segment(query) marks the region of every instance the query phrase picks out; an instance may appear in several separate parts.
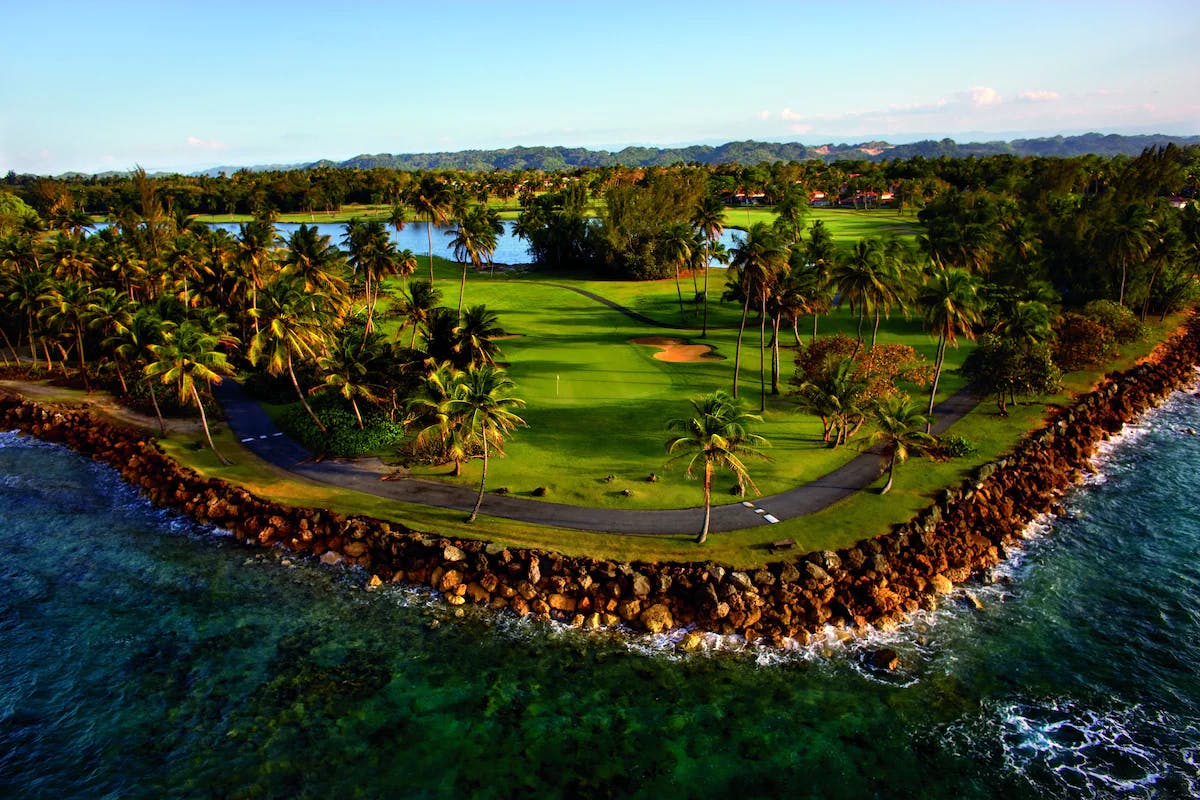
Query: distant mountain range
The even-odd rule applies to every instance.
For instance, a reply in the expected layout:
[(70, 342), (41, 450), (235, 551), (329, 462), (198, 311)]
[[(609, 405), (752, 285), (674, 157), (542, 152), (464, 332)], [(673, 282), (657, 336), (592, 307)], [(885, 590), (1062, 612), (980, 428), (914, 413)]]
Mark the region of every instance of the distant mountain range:
[(884, 141), (843, 144), (807, 145), (796, 142), (738, 141), (715, 146), (699, 145), (678, 148), (628, 147), (615, 151), (546, 146), (431, 153), (390, 154), (364, 154), (339, 162), (324, 160), (310, 163), (240, 167), (215, 167), (195, 174), (211, 175), (230, 174), (241, 169), (261, 171), (327, 167), (364, 169), (382, 167), (404, 170), (433, 170), (452, 169), (479, 171), (531, 169), (549, 171), (608, 166), (651, 167), (693, 162), (704, 164), (755, 164), (765, 162), (817, 159), (825, 161), (907, 159), (917, 156), (928, 158), (1004, 155), (1069, 157), (1092, 154), (1109, 157), (1122, 154), (1135, 156), (1147, 148), (1174, 143), (1179, 146), (1200, 145), (1200, 136), (1089, 134), (984, 142), (958, 143), (951, 139), (929, 140), (894, 145)]

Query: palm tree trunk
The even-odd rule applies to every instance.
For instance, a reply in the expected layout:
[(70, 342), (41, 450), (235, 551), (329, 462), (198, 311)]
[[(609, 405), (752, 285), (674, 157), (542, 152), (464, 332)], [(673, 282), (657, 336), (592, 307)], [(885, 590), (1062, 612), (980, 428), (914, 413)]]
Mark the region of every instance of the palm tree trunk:
[(76, 326), (77, 346), (77, 352), (79, 361), (80, 373), (82, 377), (85, 389), (90, 392), (90, 385), (88, 380), (83, 347), (83, 333), (82, 326)]
[(313, 411), (306, 400), (294, 372), (291, 356), (289, 351), (287, 362), (288, 372), (298, 397), (302, 405), (322, 433), (327, 433), (327, 429)]
[(766, 343), (765, 338), (766, 316), (766, 294), (764, 290), (761, 296), (760, 319), (760, 412), (765, 410), (766, 385), (765, 358)]
[(1127, 275), (1127, 259), (1123, 258), (1121, 260), (1121, 266), (1122, 274), (1118, 302), (1119, 306), (1124, 304), (1124, 298)]
[[(706, 258), (704, 269), (705, 269), (704, 278), (703, 313), (703, 323), (701, 336), (704, 337), (707, 335), (707, 317), (708, 295), (709, 266)], [(707, 248), (706, 253), (707, 256)]]
[(935, 358), (935, 372), (933, 377), (928, 410), (929, 421), (926, 426), (926, 433), (930, 433), (933, 421), (932, 416), (934, 411), (935, 401), (939, 381), (944, 362), (945, 350), (947, 343), (947, 338), (944, 333), (939, 338), (937, 350)]
[(352, 407), (355, 414), (358, 426), (360, 430), (364, 430), (364, 422), (355, 398), (352, 395), (351, 400)]
[(872, 331), (871, 350), (874, 350), (877, 342), (877, 335), (880, 323), (881, 313), (877, 310), (874, 316), (874, 326)]
[(738, 398), (738, 382), (740, 366), (740, 360), (741, 348), (745, 326), (748, 316), (749, 298), (747, 297), (744, 303), (743, 313), (740, 324), (735, 349), (735, 355), (733, 381), (733, 389), (732, 393), (734, 398)]
[(894, 468), (896, 460), (894, 451), (888, 463), (888, 477), (884, 486), (880, 491), (881, 495), (889, 492), (892, 488), (894, 477)]
[[(0, 332), (4, 337), (4, 339), (16, 362), (19, 366), (20, 359), (16, 349), (11, 340), (1, 327)], [(7, 355), (5, 359), (7, 366)]]
[(815, 312), (813, 315), (813, 328), (811, 341), (815, 343), (818, 333), (818, 316)]
[(1141, 323), (1145, 323), (1148, 312), (1153, 286), (1161, 269), (1161, 265), (1152, 272), (1152, 275), (1146, 291), (1146, 296), (1141, 309), (1140, 318)]
[(681, 322), (685, 321), (684, 307), (683, 306), (680, 278), (679, 262), (677, 260), (675, 267), (675, 277), (679, 308), (681, 316)]
[(166, 437), (166, 431), (165, 422), (158, 403), (152, 381), (147, 383), (152, 403), (156, 415), (160, 429), (160, 436)]
[(434, 283), (433, 258), (432, 235), (432, 229), (433, 225), (432, 218), (431, 216), (427, 225), (427, 234), (429, 250), (429, 263), (430, 283), (431, 287)]
[(483, 451), (483, 461), (479, 491), (476, 502), (472, 511), (467, 520), (469, 522), (475, 521), (481, 506), (484, 497), (488, 466), (488, 445), (486, 431), (485, 430), (482, 437)]
[(710, 527), (711, 511), (711, 498), (712, 466), (711, 462), (706, 460), (703, 489), (704, 495), (704, 518), (702, 530), (695, 540), (697, 544), (703, 544), (706, 542)]
[(771, 391), (772, 395), (779, 395), (780, 362), (780, 350), (779, 337), (781, 322), (781, 317), (777, 315), (773, 320), (772, 358), (771, 379)]
[(128, 387), (118, 360), (114, 360), (114, 364), (122, 389), (122, 393), (126, 395), (128, 394)]
[(218, 451), (213, 442), (203, 405), (194, 382), (191, 385), (193, 399), (196, 403), (201, 417), (203, 427), (209, 447), (214, 453), (221, 464), (227, 467), (232, 463), (228, 460)]
[(460, 283), (460, 293), (458, 301), (457, 316), (461, 322), (461, 314), (465, 290), (465, 283), (467, 272), (467, 263), (463, 261), (462, 273)]

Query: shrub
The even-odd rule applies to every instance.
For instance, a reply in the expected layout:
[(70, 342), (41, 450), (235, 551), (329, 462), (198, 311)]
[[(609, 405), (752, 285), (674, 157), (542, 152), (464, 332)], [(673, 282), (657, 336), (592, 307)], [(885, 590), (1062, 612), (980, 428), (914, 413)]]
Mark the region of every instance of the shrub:
[(314, 412), (326, 427), (326, 433), (322, 433), (298, 401), (284, 411), (278, 422), (284, 432), (314, 453), (334, 456), (351, 457), (394, 450), (406, 436), (403, 426), (389, 420), (386, 414), (370, 409), (364, 409), (364, 429), (359, 429), (354, 413), (340, 398), (326, 397), (311, 402)]
[(1108, 300), (1096, 300), (1088, 303), (1083, 310), (1083, 316), (1098, 323), (1110, 331), (1115, 342), (1119, 344), (1129, 343), (1140, 340), (1144, 334), (1143, 326), (1131, 310), (1115, 302)]
[(1100, 364), (1114, 354), (1113, 334), (1109, 328), (1091, 318), (1068, 312), (1060, 317), (1055, 324), (1055, 341), (1052, 347), (1052, 356), (1056, 365), (1063, 371), (1072, 371)]
[(952, 434), (939, 437), (938, 456), (945, 459), (951, 459), (967, 457), (977, 452), (978, 448), (972, 441), (962, 435)]

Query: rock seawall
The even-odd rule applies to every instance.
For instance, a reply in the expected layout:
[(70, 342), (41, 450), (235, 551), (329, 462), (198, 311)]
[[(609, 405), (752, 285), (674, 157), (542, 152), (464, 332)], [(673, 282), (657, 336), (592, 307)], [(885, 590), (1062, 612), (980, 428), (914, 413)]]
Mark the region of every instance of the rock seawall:
[(1023, 438), (1008, 456), (980, 468), (973, 477), (943, 492), (939, 501), (891, 532), (838, 551), (825, 551), (743, 572), (711, 563), (623, 563), (430, 535), (377, 519), (282, 505), (176, 464), (143, 435), (102, 422), (83, 410), (41, 406), (12, 395), (0, 395), (0, 428), (17, 428), (44, 440), (58, 442), (111, 465), (156, 504), (182, 511), (200, 522), (214, 524), (260, 546), (281, 546), (322, 560), (362, 566), (380, 581), (430, 586), (453, 605), (474, 604), (520, 615), (534, 614), (587, 628), (623, 624), (653, 633), (684, 626), (780, 643), (787, 637), (803, 642), (826, 625), (889, 626), (919, 608), (933, 606), (938, 595), (1008, 557), (1032, 519), (1051, 510), (1063, 492), (1082, 477), (1098, 444), (1193, 379), (1200, 356), (1200, 320), (1194, 318), (1141, 364), (1110, 376), (1045, 427)]

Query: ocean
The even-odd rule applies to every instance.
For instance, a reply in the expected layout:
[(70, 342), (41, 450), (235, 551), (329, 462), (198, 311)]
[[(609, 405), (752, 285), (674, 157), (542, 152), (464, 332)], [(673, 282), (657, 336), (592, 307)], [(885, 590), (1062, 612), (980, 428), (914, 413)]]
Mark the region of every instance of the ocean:
[[(60, 447), (0, 432), (0, 796), (19, 798), (287, 798), (699, 796), (873, 798), (1185, 798), (1200, 795), (1200, 440), (1200, 397), (1178, 394), (1103, 449), (1095, 476), (1066, 497), (1064, 514), (1036, 522), (1023, 552), (895, 631), (844, 640), (836, 631), (803, 650), (778, 651), (709, 636), (703, 653), (681, 653), (672, 638), (596, 633), (446, 606), (419, 589), (364, 590), (366, 575), (245, 544), (150, 505), (110, 469)], [(867, 665), (870, 652), (886, 646), (899, 654), (899, 669), (881, 673)]]

